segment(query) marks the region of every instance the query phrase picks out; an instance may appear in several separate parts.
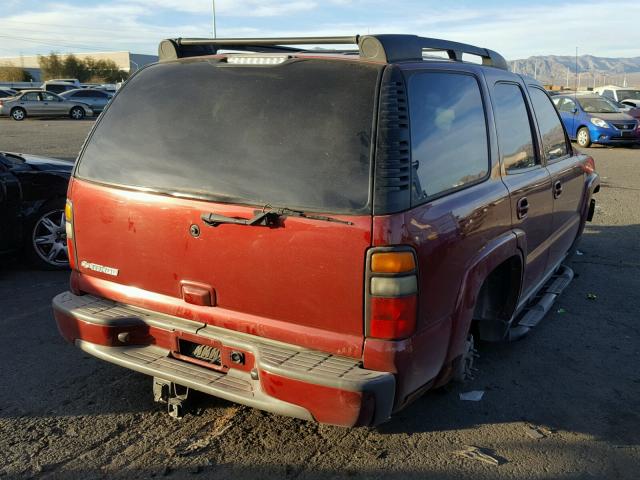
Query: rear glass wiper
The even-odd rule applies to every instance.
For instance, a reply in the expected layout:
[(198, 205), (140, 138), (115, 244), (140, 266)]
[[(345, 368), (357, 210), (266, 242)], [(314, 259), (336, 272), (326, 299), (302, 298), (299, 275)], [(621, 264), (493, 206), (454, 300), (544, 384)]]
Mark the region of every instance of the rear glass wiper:
[(275, 227), (279, 226), (279, 221), (281, 217), (294, 216), (314, 220), (332, 222), (353, 225), (353, 222), (342, 220), (332, 217), (312, 214), (299, 210), (285, 208), (271, 209), (264, 209), (260, 211), (256, 211), (254, 217), (250, 218), (245, 218), (231, 217), (214, 213), (202, 213), (201, 218), (207, 225), (215, 227), (222, 224), (231, 224), (253, 226), (262, 226)]
[(310, 219), (314, 220), (332, 222), (345, 224), (349, 225), (353, 225), (353, 222), (342, 220), (332, 217), (320, 215), (310, 214), (300, 210), (295, 210), (287, 208), (280, 208), (278, 209), (274, 209), (268, 210), (268, 213), (274, 213), (279, 216), (292, 216)]

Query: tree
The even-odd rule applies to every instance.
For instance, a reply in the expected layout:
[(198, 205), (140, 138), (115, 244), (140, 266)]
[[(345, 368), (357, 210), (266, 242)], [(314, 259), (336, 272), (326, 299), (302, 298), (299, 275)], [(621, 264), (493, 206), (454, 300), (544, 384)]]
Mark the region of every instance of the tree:
[(5, 65), (0, 65), (0, 81), (11, 82), (19, 82), (32, 81), (32, 77), (30, 73), (23, 69), (19, 67), (14, 66), (10, 64)]
[(119, 69), (118, 65), (113, 60), (107, 59), (101, 59), (97, 60), (91, 57), (87, 57), (84, 62), (90, 74), (89, 80), (93, 83), (113, 83), (123, 81), (128, 78), (128, 73)]
[(90, 78), (91, 74), (89, 70), (85, 61), (81, 61), (74, 54), (70, 54), (65, 57), (63, 62), (62, 75), (65, 78), (73, 78), (77, 79), (81, 82), (86, 82)]
[(128, 73), (119, 69), (118, 65), (112, 60), (108, 59), (101, 59), (97, 60), (91, 57), (81, 60), (72, 54), (66, 55), (63, 60), (58, 54), (52, 52), (47, 56), (39, 56), (38, 59), (41, 71), (41, 76), (42, 80), (47, 80), (55, 78), (73, 78), (77, 79), (81, 82), (104, 83), (114, 83), (128, 79)]
[(38, 62), (40, 67), (42, 80), (47, 80), (55, 78), (60, 78), (64, 76), (63, 72), (64, 66), (58, 54), (52, 52), (47, 56), (38, 56)]

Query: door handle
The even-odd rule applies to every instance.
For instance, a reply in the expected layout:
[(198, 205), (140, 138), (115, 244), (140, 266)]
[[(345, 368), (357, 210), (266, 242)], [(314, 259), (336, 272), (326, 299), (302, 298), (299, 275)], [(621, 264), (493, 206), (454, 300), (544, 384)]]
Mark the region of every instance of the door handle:
[(554, 198), (557, 198), (562, 194), (563, 188), (561, 181), (560, 182), (559, 180), (555, 182), (553, 188), (553, 192)]
[(529, 206), (528, 199), (525, 197), (523, 197), (518, 200), (517, 205), (517, 215), (518, 219), (522, 219), (526, 218), (528, 214)]

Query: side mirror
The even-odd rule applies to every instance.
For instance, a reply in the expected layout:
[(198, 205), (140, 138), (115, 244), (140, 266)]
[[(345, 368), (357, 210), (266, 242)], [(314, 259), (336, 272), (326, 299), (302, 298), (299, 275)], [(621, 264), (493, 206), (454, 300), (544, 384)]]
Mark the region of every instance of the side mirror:
[(576, 108), (575, 106), (572, 110), (572, 113), (575, 114), (578, 112), (577, 106)]

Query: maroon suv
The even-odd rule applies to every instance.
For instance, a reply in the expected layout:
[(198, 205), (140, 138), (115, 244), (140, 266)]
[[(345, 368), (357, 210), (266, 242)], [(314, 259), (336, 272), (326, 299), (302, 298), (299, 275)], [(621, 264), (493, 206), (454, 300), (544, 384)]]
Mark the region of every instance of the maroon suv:
[[(160, 62), (136, 71), (102, 114), (82, 150), (69, 187), (66, 212), (68, 248), (72, 268), (71, 290), (54, 298), (55, 317), (62, 335), (80, 349), (102, 359), (154, 377), (154, 396), (178, 416), (189, 388), (284, 415), (348, 426), (381, 423), (430, 388), (467, 377), (477, 340), (502, 341), (520, 338), (543, 317), (573, 274), (564, 264), (592, 215), (599, 183), (592, 159), (573, 150), (554, 106), (539, 83), (508, 71), (506, 61), (494, 51), (463, 44), (403, 34), (336, 38), (168, 40), (160, 44)], [(299, 44), (351, 44), (358, 46), (354, 51), (300, 50)], [(430, 57), (434, 50), (447, 52), (448, 59)]]

